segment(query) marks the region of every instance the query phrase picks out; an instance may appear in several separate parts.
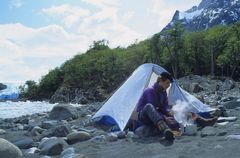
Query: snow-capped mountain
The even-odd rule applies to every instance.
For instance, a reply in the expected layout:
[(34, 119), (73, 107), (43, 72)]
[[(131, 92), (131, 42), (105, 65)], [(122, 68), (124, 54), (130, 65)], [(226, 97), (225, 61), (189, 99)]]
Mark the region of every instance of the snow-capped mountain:
[(207, 29), (219, 24), (226, 25), (234, 23), (240, 20), (240, 0), (202, 0), (202, 2), (198, 5), (200, 6), (195, 6), (188, 10), (184, 12), (176, 11), (172, 19), (172, 20), (163, 30), (171, 28), (175, 22), (180, 21), (178, 22), (182, 23), (186, 30), (190, 31), (203, 30)]

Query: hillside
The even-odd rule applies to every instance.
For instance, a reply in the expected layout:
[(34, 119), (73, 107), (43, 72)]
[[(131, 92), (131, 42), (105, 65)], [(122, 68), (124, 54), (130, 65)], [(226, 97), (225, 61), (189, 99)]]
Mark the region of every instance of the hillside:
[[(21, 97), (33, 100), (49, 100), (54, 103), (59, 102), (85, 103), (95, 101), (103, 101), (122, 84), (133, 71), (139, 66), (144, 63), (154, 63), (163, 67), (171, 73), (176, 79), (189, 74), (204, 75), (210, 75), (213, 77), (230, 77), (238, 81), (240, 77), (240, 21), (230, 25), (227, 25), (231, 23), (226, 23), (226, 25), (216, 25), (220, 23), (211, 24), (211, 28), (204, 30), (195, 26), (190, 26), (201, 31), (189, 32), (185, 24), (178, 20), (171, 24), (171, 27), (161, 32), (154, 35), (150, 38), (143, 41), (137, 42), (125, 48), (118, 47), (116, 48), (109, 48), (108, 41), (103, 40), (99, 41), (94, 41), (87, 51), (80, 53), (64, 63), (61, 66), (49, 71), (49, 73), (42, 77), (38, 85), (35, 81), (26, 81), (25, 85), (21, 86)], [(197, 8), (194, 7), (188, 11), (189, 14), (197, 9), (202, 9), (209, 12), (213, 12), (216, 9), (213, 4), (219, 4), (218, 7), (225, 8), (239, 5), (239, 1), (232, 1), (223, 5), (222, 0), (203, 0)], [(203, 19), (206, 17), (199, 17)]]

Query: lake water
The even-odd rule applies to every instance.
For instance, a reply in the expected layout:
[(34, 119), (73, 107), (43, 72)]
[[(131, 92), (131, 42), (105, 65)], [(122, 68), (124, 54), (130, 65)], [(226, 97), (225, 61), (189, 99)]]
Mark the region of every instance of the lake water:
[(55, 104), (51, 104), (47, 102), (42, 102), (38, 101), (34, 102), (29, 101), (23, 102), (17, 102), (7, 101), (5, 102), (0, 102), (0, 118), (11, 118), (18, 117), (24, 115), (28, 115), (36, 113), (42, 113), (46, 112), (51, 111), (51, 110)]
[[(25, 115), (29, 115), (37, 113), (45, 113), (51, 111), (54, 106), (58, 104), (59, 103), (51, 104), (49, 102), (41, 101), (33, 101), (35, 102), (30, 101), (22, 102), (24, 101), (15, 102), (9, 101), (5, 101), (7, 102), (0, 102), (0, 118), (12, 118), (19, 117)], [(71, 104), (70, 102), (70, 105), (77, 107), (83, 106), (80, 104)]]

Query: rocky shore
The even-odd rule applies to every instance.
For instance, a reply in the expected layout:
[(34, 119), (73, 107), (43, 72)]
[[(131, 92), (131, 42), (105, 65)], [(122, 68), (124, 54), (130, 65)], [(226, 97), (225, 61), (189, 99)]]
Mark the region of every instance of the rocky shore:
[(209, 158), (240, 158), (240, 152), (239, 148), (240, 140), (240, 83), (227, 79), (223, 81), (217, 80), (212, 80), (206, 77), (194, 76), (188, 76), (178, 80), (178, 83), (186, 90), (193, 94), (204, 102), (212, 107), (224, 107), (228, 116), (220, 118), (214, 126), (202, 128), (195, 130), (191, 130), (179, 137), (177, 137), (173, 143), (165, 141), (161, 136), (156, 136), (144, 135), (140, 128), (134, 133), (128, 130), (120, 132), (110, 132), (109, 127), (99, 126), (93, 123), (90, 119), (102, 105), (104, 102), (97, 102), (78, 107), (72, 106), (69, 104), (57, 104), (50, 112), (9, 119), (0, 119), (0, 158), (14, 158), (18, 157), (35, 158), (106, 158), (111, 157), (120, 158), (124, 157), (129, 158), (137, 157), (144, 158), (148, 157), (153, 158), (200, 158), (204, 157)]

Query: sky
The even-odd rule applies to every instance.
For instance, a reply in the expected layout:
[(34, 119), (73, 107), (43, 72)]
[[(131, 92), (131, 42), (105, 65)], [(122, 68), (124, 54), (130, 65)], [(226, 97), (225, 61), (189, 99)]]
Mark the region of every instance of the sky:
[(198, 6), (201, 0), (42, 0), (38, 1), (34, 0), (0, 0), (0, 82), (19, 82), (23, 83), (28, 80), (33, 80), (37, 82), (52, 69), (56, 67), (60, 67), (66, 60), (71, 59), (74, 55), (85, 52), (94, 41), (101, 40), (108, 40), (110, 48), (119, 47), (127, 47), (136, 41), (140, 41), (149, 38), (154, 34), (160, 32), (171, 20), (176, 10), (185, 11), (195, 5)]

